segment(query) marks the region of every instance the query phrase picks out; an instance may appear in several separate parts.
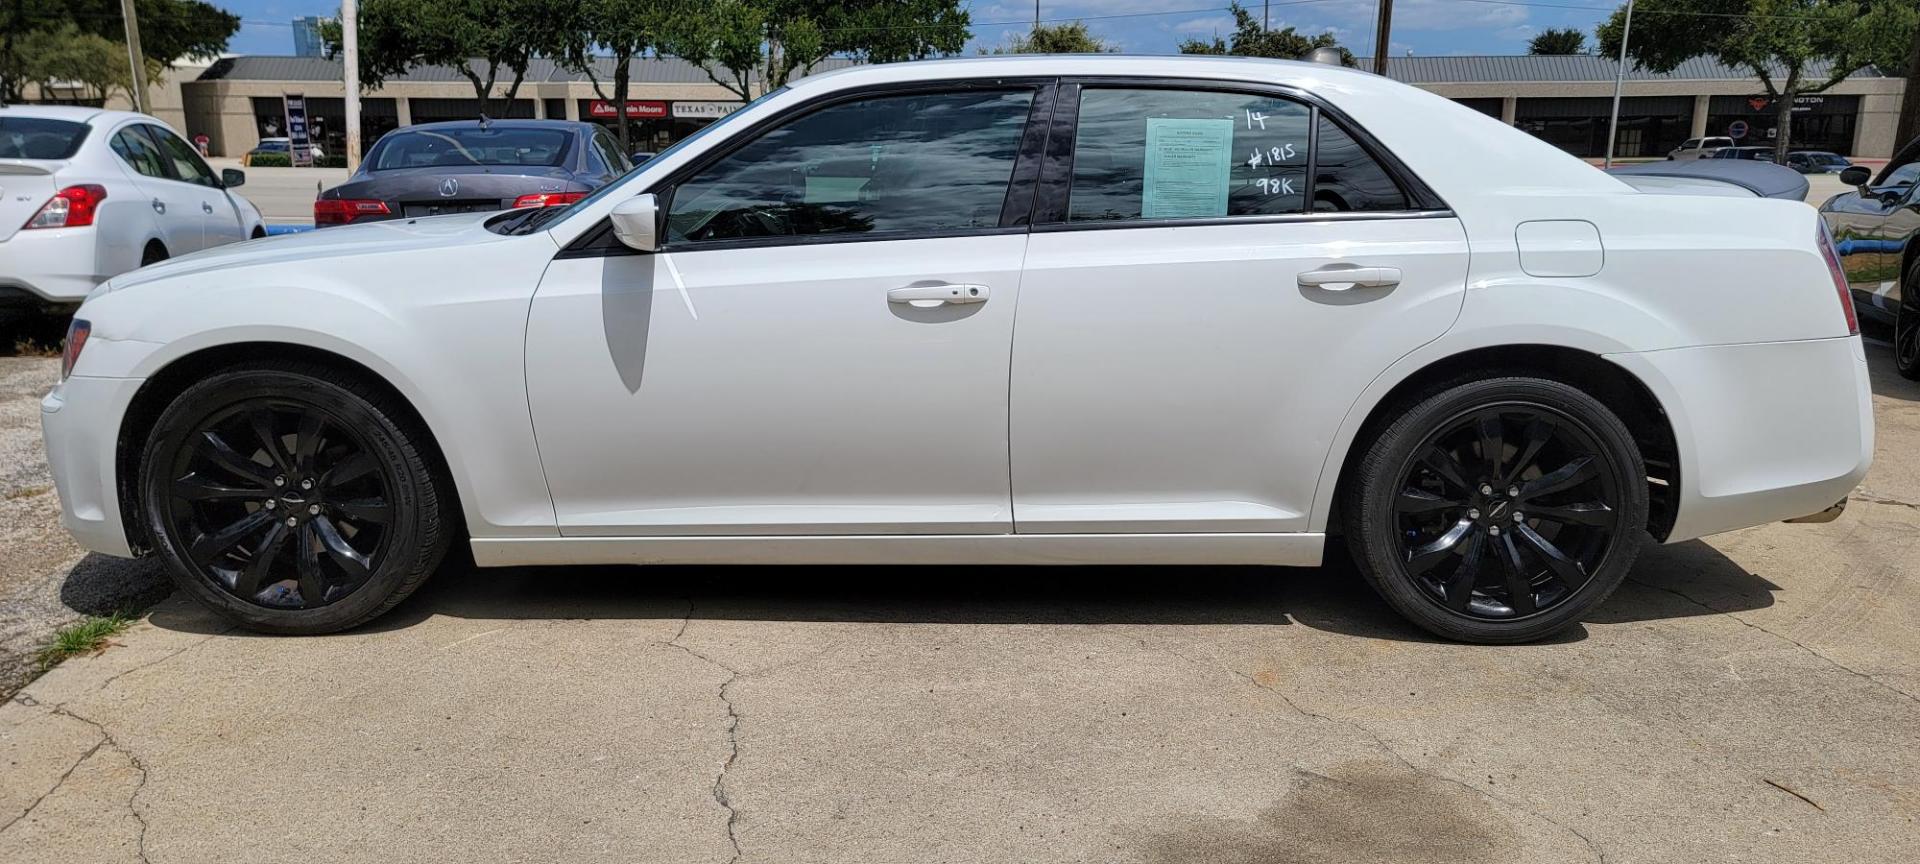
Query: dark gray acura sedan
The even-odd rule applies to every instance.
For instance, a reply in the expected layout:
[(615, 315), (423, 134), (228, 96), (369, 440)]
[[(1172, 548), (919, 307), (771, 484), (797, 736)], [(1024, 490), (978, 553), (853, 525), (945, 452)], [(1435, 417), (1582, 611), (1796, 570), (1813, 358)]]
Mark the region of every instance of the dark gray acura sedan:
[(417, 124), (392, 131), (377, 141), (348, 182), (319, 194), (313, 207), (316, 227), (391, 219), (571, 204), (630, 170), (633, 165), (606, 129), (592, 123), (554, 120), (482, 120)]

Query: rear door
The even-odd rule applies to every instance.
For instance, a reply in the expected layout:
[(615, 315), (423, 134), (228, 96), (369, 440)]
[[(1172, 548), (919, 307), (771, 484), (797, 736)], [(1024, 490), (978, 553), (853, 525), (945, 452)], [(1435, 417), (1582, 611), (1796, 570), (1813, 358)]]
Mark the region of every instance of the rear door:
[(1011, 531), (1006, 409), (1009, 354), (1038, 146), (1045, 83), (999, 82), (993, 86), (865, 93), (801, 109), (656, 187), (665, 211), (664, 246), (657, 254), (635, 254), (612, 238), (604, 223), (563, 251), (546, 272), (532, 305), (527, 336), (527, 383), (540, 451), (563, 534), (571, 535), (981, 534)]
[(1443, 204), (1348, 123), (1301, 94), (1207, 84), (1177, 85), (1103, 80), (1062, 87), (1024, 273), (1010, 389), (1010, 434), (1015, 520), (1018, 533), (1304, 532), (1319, 473), (1339, 424), (1363, 387), (1391, 362), (1450, 327), (1464, 298), (1468, 250), (1463, 228)]
[(203, 249), (246, 239), (238, 211), (224, 190), (218, 177), (190, 144), (170, 131), (157, 125), (147, 124), (142, 127), (158, 145), (167, 162), (170, 176), (175, 182), (172, 196), (183, 200), (200, 218)]

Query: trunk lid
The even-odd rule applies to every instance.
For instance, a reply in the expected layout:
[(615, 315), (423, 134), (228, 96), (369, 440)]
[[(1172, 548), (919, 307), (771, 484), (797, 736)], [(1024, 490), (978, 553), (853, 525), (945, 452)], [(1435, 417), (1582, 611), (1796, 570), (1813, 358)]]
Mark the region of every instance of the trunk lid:
[(65, 165), (65, 161), (39, 160), (0, 159), (0, 243), (8, 240), (50, 200), (58, 189), (55, 171)]
[(357, 177), (326, 192), (323, 197), (334, 198), (380, 200), (387, 204), (394, 218), (405, 218), (500, 210), (510, 207), (518, 196), (546, 192), (589, 191), (585, 185), (574, 181), (569, 173), (561, 169), (502, 172), (469, 169), (461, 171), (428, 167), (382, 171)]

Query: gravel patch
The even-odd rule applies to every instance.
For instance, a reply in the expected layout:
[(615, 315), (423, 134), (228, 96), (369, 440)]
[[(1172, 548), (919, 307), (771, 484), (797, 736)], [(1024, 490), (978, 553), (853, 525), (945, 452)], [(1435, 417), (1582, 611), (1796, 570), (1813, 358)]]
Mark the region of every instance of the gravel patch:
[(0, 356), (0, 699), (10, 695), (38, 673), (33, 653), (57, 630), (89, 614), (139, 611), (165, 597), (172, 589), (164, 571), (150, 560), (132, 561), (88, 554), (78, 546), (60, 524), (60, 504), (46, 460), (39, 422), (39, 400), (58, 378), (58, 358)]

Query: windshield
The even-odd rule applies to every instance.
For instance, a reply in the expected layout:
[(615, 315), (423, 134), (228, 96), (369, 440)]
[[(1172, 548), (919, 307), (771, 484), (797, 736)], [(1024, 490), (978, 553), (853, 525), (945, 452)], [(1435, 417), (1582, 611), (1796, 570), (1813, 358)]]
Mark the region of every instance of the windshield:
[(396, 132), (381, 139), (368, 161), (372, 171), (425, 167), (460, 167), (496, 165), (553, 167), (561, 165), (572, 150), (574, 135), (569, 131), (539, 128), (484, 128), (476, 127), (459, 129), (425, 129)]
[(44, 118), (0, 116), (0, 158), (55, 160), (69, 158), (78, 150), (86, 135), (89, 127), (82, 123)]
[[(647, 164), (657, 163), (696, 141), (747, 113), (754, 105), (785, 92), (787, 88), (782, 87), (761, 96), (712, 123), (700, 128), (647, 160)], [(626, 176), (601, 188), (582, 200), (564, 208), (542, 208), (548, 211), (559, 211), (559, 220), (547, 215), (544, 219), (553, 219), (552, 225), (557, 225), (573, 214), (588, 208), (598, 200), (630, 185), (630, 181), (642, 172), (638, 167)], [(536, 227), (549, 227), (530, 219), (528, 224), (519, 224), (512, 227), (520, 232), (529, 231)], [(634, 189), (624, 194), (638, 194)]]

